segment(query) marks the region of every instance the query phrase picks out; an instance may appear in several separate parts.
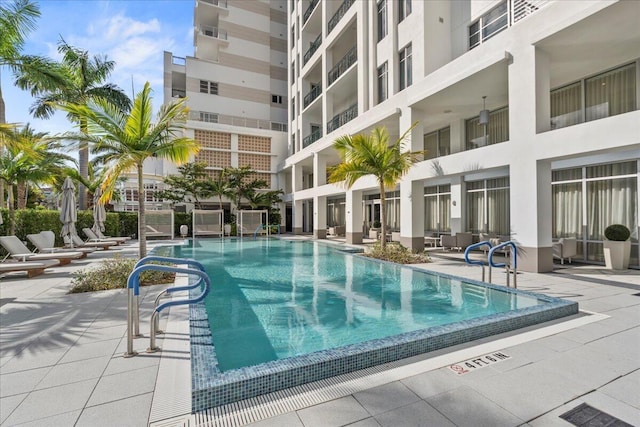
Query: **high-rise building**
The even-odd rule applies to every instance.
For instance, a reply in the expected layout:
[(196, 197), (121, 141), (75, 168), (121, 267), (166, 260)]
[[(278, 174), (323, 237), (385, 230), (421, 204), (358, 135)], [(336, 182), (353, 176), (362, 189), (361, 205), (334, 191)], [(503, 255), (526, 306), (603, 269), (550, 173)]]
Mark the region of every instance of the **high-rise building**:
[[(327, 228), (345, 229), (347, 243), (361, 243), (384, 209), (393, 238), (415, 251), (445, 235), (470, 232), (474, 240), (489, 238), (515, 239), (520, 247), (519, 268), (529, 271), (550, 271), (553, 264), (552, 243), (561, 238), (577, 239), (575, 261), (603, 262), (603, 230), (612, 223), (625, 224), (632, 232), (631, 265), (638, 267), (640, 136), (640, 24), (640, 1), (495, 0), (392, 0), (364, 1), (295, 0), (288, 2), (289, 104), (289, 152), (280, 173), (284, 176), (289, 226), (294, 232), (313, 232), (316, 238), (325, 238)], [(361, 179), (350, 189), (327, 183), (327, 169), (340, 161), (331, 143), (343, 134), (369, 133), (375, 126), (386, 126), (393, 141), (416, 123), (405, 144), (411, 151), (426, 150), (423, 161), (416, 164), (396, 188), (387, 189), (385, 206), (381, 206), (377, 183), (372, 179)]]

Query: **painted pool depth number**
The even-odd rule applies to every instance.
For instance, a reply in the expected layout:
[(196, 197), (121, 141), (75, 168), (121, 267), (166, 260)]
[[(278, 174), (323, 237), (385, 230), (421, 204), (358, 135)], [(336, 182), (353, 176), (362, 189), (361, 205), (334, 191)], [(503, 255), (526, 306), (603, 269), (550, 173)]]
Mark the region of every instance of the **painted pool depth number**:
[(495, 352), (481, 356), (454, 364), (449, 366), (449, 369), (458, 375), (462, 375), (495, 363), (505, 360), (509, 359), (511, 357), (501, 352)]

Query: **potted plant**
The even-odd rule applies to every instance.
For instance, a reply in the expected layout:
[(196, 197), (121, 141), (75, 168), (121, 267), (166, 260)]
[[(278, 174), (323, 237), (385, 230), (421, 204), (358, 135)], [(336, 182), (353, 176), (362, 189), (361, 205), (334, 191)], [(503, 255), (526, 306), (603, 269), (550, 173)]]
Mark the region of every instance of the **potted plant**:
[(627, 269), (629, 265), (631, 243), (630, 240), (630, 230), (625, 226), (621, 224), (614, 224), (607, 227), (604, 232), (605, 236), (605, 240), (603, 242), (605, 263), (607, 269), (611, 269), (618, 270)]

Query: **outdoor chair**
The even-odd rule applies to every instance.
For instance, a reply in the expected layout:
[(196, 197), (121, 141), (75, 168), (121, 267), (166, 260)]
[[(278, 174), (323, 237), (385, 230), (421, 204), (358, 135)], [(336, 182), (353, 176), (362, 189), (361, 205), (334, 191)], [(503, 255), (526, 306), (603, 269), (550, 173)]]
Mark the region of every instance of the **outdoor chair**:
[(472, 244), (473, 240), (472, 233), (464, 232), (460, 232), (452, 236), (450, 235), (441, 235), (441, 244), (444, 249), (457, 249), (458, 251), (462, 251)]
[(70, 241), (65, 236), (65, 247), (74, 249), (79, 248), (90, 248), (108, 250), (113, 246), (117, 246), (119, 244), (114, 241), (89, 241), (85, 242), (78, 235), (73, 235)]
[[(56, 253), (68, 251), (69, 250), (65, 248), (55, 247), (55, 234), (51, 231), (45, 231), (35, 234), (28, 234), (27, 239), (35, 246), (38, 253)], [(92, 248), (76, 248), (75, 251), (82, 252), (83, 254), (82, 258), (86, 258), (88, 254), (93, 252), (96, 250)]]
[(560, 259), (562, 265), (564, 265), (564, 260), (567, 258), (570, 264), (572, 261), (572, 257), (577, 256), (577, 242), (576, 238), (560, 238), (559, 241), (552, 244), (553, 256)]
[(95, 234), (99, 239), (120, 242), (125, 242), (131, 240), (131, 237), (118, 237), (106, 236), (99, 230), (95, 230)]
[(56, 266), (61, 264), (58, 260), (51, 259), (51, 260), (32, 261), (14, 262), (4, 262), (0, 263), (0, 274), (4, 273), (13, 272), (26, 272), (29, 278), (31, 278), (38, 275), (43, 274), (45, 269), (47, 268)]
[(91, 229), (87, 227), (82, 229), (84, 234), (86, 235), (88, 239), (87, 242), (114, 242), (119, 245), (124, 243), (125, 242), (124, 238), (118, 240), (118, 238), (113, 238), (103, 239), (96, 235)]
[(0, 244), (6, 249), (9, 254), (8, 257), (21, 261), (58, 260), (61, 266), (70, 263), (72, 259), (78, 259), (85, 256), (82, 252), (76, 251), (70, 251), (50, 253), (36, 253), (30, 252), (28, 248), (15, 236), (0, 236)]

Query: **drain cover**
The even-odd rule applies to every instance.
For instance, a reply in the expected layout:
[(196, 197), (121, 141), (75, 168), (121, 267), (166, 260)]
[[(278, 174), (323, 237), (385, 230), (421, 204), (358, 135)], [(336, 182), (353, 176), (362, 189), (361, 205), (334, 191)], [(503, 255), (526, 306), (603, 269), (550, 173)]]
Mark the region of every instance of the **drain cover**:
[(574, 425), (582, 427), (594, 427), (598, 426), (615, 427), (633, 427), (633, 426), (619, 419), (601, 411), (585, 403), (584, 403), (561, 415), (559, 417)]

